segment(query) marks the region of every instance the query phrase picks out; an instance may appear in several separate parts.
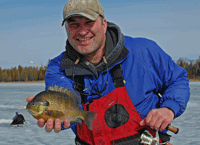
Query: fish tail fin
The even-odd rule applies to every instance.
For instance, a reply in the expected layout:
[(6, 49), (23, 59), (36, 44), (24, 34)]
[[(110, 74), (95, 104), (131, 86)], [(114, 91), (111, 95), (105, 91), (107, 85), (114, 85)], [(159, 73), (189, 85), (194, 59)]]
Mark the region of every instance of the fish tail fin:
[(93, 124), (93, 120), (97, 117), (97, 113), (95, 113), (97, 112), (87, 111), (84, 122), (85, 122), (85, 123), (89, 130), (92, 130)]

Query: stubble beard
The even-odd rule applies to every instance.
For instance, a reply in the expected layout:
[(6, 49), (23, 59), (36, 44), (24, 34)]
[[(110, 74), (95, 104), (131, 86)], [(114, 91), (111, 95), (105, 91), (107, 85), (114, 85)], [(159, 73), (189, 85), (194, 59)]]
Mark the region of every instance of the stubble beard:
[(98, 50), (99, 50), (103, 47), (104, 47), (105, 44), (104, 43), (105, 36), (103, 36), (101, 40), (102, 41), (99, 41), (96, 45), (95, 43), (97, 42), (94, 41), (93, 45), (91, 45), (88, 49), (88, 50), (92, 50), (90, 53), (90, 51), (87, 53), (86, 53), (82, 55), (86, 57), (89, 56), (96, 54)]

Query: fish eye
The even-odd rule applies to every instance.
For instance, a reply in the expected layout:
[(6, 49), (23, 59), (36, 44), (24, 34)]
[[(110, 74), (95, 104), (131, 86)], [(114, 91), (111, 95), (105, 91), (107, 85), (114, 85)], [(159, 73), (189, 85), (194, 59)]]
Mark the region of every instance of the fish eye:
[(45, 99), (44, 104), (45, 106), (49, 106), (50, 105), (48, 101), (46, 100)]

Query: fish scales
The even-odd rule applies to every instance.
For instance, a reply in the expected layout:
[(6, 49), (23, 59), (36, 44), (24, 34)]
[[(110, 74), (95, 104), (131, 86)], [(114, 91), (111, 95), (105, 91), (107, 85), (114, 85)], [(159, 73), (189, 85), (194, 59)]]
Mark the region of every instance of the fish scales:
[(81, 97), (74, 91), (63, 87), (55, 86), (51, 86), (47, 91), (43, 91), (39, 93), (28, 103), (26, 107), (28, 111), (34, 118), (38, 119), (42, 118), (46, 121), (48, 120), (47, 119), (51, 118), (55, 120), (56, 118), (60, 118), (62, 122), (66, 119), (67, 119), (71, 122), (75, 122), (81, 125), (82, 123), (80, 119), (82, 119), (86, 124), (91, 131), (92, 129), (92, 123), (94, 119), (95, 119), (97, 114), (94, 112), (89, 111), (85, 111), (79, 106), (81, 101)]

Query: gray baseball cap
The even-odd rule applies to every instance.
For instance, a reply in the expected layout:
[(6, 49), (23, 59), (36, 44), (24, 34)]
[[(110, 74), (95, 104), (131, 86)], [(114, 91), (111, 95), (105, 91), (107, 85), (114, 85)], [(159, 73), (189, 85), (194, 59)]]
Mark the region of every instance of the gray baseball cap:
[(70, 17), (77, 15), (78, 16), (83, 16), (91, 20), (96, 20), (100, 14), (103, 18), (104, 16), (104, 12), (102, 7), (99, 1), (97, 0), (69, 0), (66, 4), (63, 10), (63, 19), (62, 26), (63, 26), (65, 21)]

